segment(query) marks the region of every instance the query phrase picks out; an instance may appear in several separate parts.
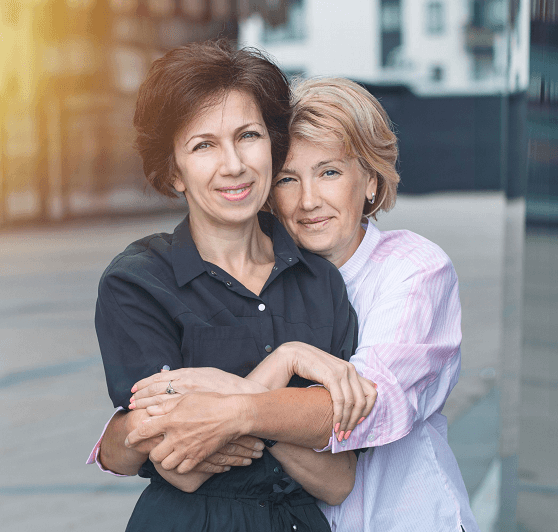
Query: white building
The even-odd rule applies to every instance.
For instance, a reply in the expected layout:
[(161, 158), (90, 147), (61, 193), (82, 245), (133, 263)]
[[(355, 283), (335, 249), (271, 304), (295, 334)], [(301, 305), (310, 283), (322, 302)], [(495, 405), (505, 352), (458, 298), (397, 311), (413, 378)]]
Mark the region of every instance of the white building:
[(529, 0), (285, 0), (290, 4), (285, 25), (274, 28), (265, 23), (258, 14), (240, 24), (240, 43), (266, 49), (288, 73), (307, 76), (337, 75), (372, 84), (405, 84), (418, 95), (489, 94), (511, 92), (527, 89), (529, 74)]

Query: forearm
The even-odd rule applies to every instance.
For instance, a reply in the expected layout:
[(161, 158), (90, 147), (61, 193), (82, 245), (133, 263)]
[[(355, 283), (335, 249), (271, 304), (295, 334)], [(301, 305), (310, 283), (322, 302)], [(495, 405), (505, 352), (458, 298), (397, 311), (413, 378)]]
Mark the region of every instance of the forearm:
[(124, 442), (131, 429), (128, 423), (131, 419), (127, 416), (134, 416), (139, 418), (139, 413), (122, 411), (116, 413), (109, 423), (103, 437), (100, 448), (99, 459), (104, 468), (123, 475), (136, 475), (139, 469), (148, 457), (148, 453), (141, 452), (136, 449), (129, 448), (124, 445)]
[(245, 433), (260, 437), (291, 443), (308, 448), (322, 448), (328, 445), (332, 427), (333, 408), (330, 394), (326, 389), (319, 387), (310, 388), (284, 388), (259, 394), (241, 395), (244, 407), (242, 423), (242, 429)]
[(307, 492), (330, 505), (337, 505), (342, 503), (350, 493), (354, 486), (357, 458), (353, 452), (341, 453), (334, 455), (330, 452), (317, 453), (313, 450), (286, 443), (278, 443), (270, 449), (271, 454), (280, 462), (285, 472), (292, 478), (301, 484)]

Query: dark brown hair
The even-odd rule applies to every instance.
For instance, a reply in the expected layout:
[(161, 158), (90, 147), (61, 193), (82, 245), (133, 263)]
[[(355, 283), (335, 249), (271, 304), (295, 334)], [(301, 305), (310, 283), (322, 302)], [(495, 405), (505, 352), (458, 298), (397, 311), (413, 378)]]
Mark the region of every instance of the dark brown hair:
[(191, 44), (171, 50), (153, 63), (139, 90), (134, 119), (134, 125), (137, 132), (136, 147), (143, 161), (143, 170), (150, 184), (161, 193), (174, 198), (175, 194), (172, 184), (178, 172), (174, 156), (174, 141), (177, 134), (205, 107), (220, 102), (230, 91), (240, 91), (251, 95), (258, 105), (270, 136), (272, 156), (272, 172), (274, 177), (283, 166), (289, 147), (288, 125), (290, 118), (290, 91), (288, 81), (282, 71), (258, 49), (249, 48), (234, 50), (226, 39)]

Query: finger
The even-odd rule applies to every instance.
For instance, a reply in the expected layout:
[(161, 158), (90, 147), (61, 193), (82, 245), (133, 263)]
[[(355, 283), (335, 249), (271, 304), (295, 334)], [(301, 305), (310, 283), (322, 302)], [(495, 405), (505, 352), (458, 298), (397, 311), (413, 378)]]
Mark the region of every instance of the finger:
[(195, 468), (199, 462), (195, 460), (186, 458), (188, 459), (183, 460), (176, 468), (177, 472), (181, 474), (183, 474), (187, 473)]
[(215, 465), (224, 466), (247, 466), (251, 464), (252, 460), (248, 458), (241, 456), (235, 456), (223, 454), (219, 452), (206, 458), (206, 461), (211, 463)]
[(166, 381), (168, 385), (168, 381), (174, 378), (178, 378), (178, 370), (173, 370), (171, 371), (167, 370), (163, 370), (159, 373), (156, 373), (150, 376), (135, 383), (131, 390), (133, 394), (134, 393), (154, 383), (164, 382)]
[(178, 403), (182, 397), (173, 397), (157, 405), (149, 406), (147, 409), (147, 413), (152, 416), (160, 416), (166, 414), (172, 410)]
[(133, 431), (128, 435), (125, 441), (126, 446), (131, 448), (143, 441), (153, 437), (161, 435), (163, 432), (160, 421), (156, 418), (154, 419), (150, 418), (145, 420)]
[(365, 394), (366, 400), (366, 407), (363, 412), (362, 417), (366, 418), (370, 414), (375, 403), (377, 398), (377, 393), (376, 384), (360, 376), (361, 383)]
[(170, 379), (163, 382), (153, 382), (146, 386), (141, 388), (133, 394), (133, 398), (137, 401), (138, 399), (142, 399), (153, 396), (162, 394), (166, 394), (166, 390)]
[[(149, 454), (150, 459), (154, 462), (163, 464), (166, 459), (174, 453), (174, 448), (173, 443), (169, 440), (165, 438), (161, 443), (151, 450)], [(163, 466), (165, 469), (169, 469), (167, 467)], [(176, 464), (180, 463), (179, 459)]]
[(251, 450), (259, 451), (263, 450), (265, 446), (262, 441), (258, 438), (253, 436), (245, 435), (231, 441), (231, 442), (242, 446), (248, 449), (253, 449)]
[(340, 385), (345, 398), (345, 402), (343, 406), (343, 416), (340, 425), (340, 429), (338, 435), (338, 441), (342, 441), (348, 425), (354, 405), (354, 398), (352, 388), (349, 382), (348, 373), (341, 379)]
[(343, 416), (343, 410), (345, 399), (343, 392), (340, 385), (338, 381), (333, 381), (330, 386), (326, 386), (330, 394), (332, 400), (333, 408), (333, 427), (336, 434), (339, 432), (341, 423)]
[(173, 399), (172, 395), (168, 394), (164, 394), (162, 395), (156, 395), (151, 397), (147, 397), (143, 399), (138, 399), (132, 402), (129, 407), (131, 409), (143, 409), (147, 408), (151, 406), (159, 405), (169, 400)]
[(251, 458), (260, 458), (264, 452), (255, 450), (250, 448), (246, 448), (240, 445), (233, 443), (229, 443), (220, 449), (219, 452), (224, 455)]
[(202, 461), (194, 467), (193, 471), (208, 473), (222, 473), (230, 470), (232, 468), (229, 466), (223, 466), (215, 465), (207, 461)]
[(352, 431), (356, 426), (358, 422), (364, 415), (366, 409), (367, 403), (363, 385), (355, 368), (351, 365), (349, 369), (349, 381), (353, 392), (354, 404), (344, 437), (347, 439)]

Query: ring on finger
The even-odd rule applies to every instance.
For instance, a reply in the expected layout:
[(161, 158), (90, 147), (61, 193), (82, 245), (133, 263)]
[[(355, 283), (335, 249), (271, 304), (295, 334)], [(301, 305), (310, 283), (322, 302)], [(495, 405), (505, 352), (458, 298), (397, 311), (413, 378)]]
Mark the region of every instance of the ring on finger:
[(175, 394), (177, 393), (172, 386), (172, 381), (169, 381), (169, 383), (166, 389), (166, 393), (169, 394)]

